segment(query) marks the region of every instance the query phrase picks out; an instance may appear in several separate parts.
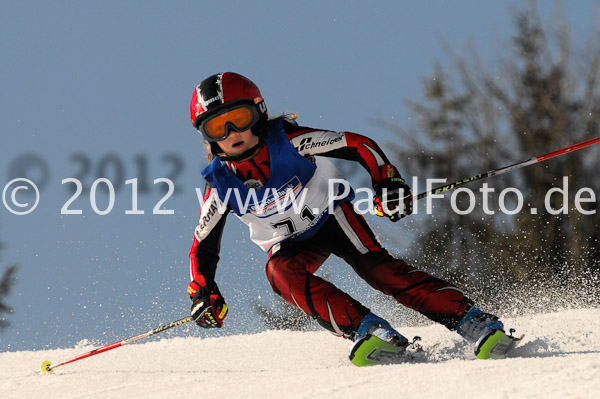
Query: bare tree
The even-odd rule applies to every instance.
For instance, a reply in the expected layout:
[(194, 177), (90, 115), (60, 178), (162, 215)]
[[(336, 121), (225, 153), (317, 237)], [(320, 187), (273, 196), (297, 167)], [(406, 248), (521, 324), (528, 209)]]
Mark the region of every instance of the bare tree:
[[(573, 50), (568, 27), (563, 17), (549, 29), (545, 29), (533, 1), (528, 7), (514, 12), (515, 35), (512, 40), (509, 54), (491, 67), (483, 66), (476, 56), (468, 58), (453, 54), (457, 73), (454, 77), (437, 64), (433, 77), (425, 81), (425, 104), (410, 102), (409, 107), (417, 117), (417, 124), (408, 128), (392, 125), (387, 126), (400, 137), (393, 145), (403, 171), (425, 178), (447, 178), (452, 181), (543, 154), (600, 135), (598, 120), (600, 109), (600, 44), (597, 31), (581, 53)], [(442, 265), (438, 273), (467, 287), (476, 287), (490, 294), (501, 285), (514, 287), (518, 283), (550, 282), (556, 287), (578, 287), (584, 281), (589, 283), (600, 274), (600, 215), (598, 211), (598, 195), (600, 188), (598, 173), (599, 148), (590, 148), (509, 173), (488, 182), (495, 191), (489, 198), (494, 215), (484, 212), (481, 194), (474, 212), (467, 215), (458, 215), (450, 209), (449, 201), (437, 201), (433, 217), (427, 218), (412, 256), (429, 265)], [(525, 208), (515, 216), (498, 212), (498, 193), (509, 187), (518, 188), (523, 195)], [(546, 195), (553, 187), (563, 188), (563, 177), (568, 178), (568, 213), (555, 215), (545, 210)], [(587, 211), (597, 211), (592, 215), (584, 215), (575, 208), (575, 194), (582, 188), (590, 188), (596, 199), (582, 207)], [(555, 194), (548, 198), (553, 209), (562, 208), (562, 195)], [(515, 209), (516, 194), (505, 197), (506, 208)], [(470, 188), (476, 193), (481, 183)], [(465, 195), (458, 198), (469, 200)]]
[[(5, 303), (5, 298), (10, 294), (11, 290), (14, 285), (16, 281), (16, 273), (18, 269), (18, 265), (11, 265), (6, 268), (0, 280), (0, 332), (10, 326), (10, 322), (6, 320), (4, 314), (8, 314), (12, 313), (12, 309), (9, 305)], [(0, 250), (3, 249), (2, 243), (0, 243)]]

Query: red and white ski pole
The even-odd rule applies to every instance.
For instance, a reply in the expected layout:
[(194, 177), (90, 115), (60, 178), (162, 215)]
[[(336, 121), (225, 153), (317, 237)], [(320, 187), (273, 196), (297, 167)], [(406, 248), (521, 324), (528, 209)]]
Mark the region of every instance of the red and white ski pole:
[(522, 162), (501, 168), (493, 170), (442, 186), (438, 187), (426, 192), (425, 191), (412, 199), (417, 200), (422, 199), (434, 194), (439, 194), (456, 188), (462, 185), (485, 179), (490, 177), (495, 176), (517, 169), (541, 162), (554, 157), (578, 150), (595, 144), (600, 143), (600, 136), (583, 142), (562, 148), (544, 155), (534, 157)]
[(98, 348), (86, 353), (77, 356), (73, 358), (59, 363), (53, 366), (49, 361), (44, 361), (41, 366), (41, 371), (45, 373), (52, 372), (55, 368), (92, 356), (111, 350), (138, 340), (143, 339), (172, 328), (192, 321), (192, 316), (186, 317), (161, 326), (142, 334), (132, 337)]

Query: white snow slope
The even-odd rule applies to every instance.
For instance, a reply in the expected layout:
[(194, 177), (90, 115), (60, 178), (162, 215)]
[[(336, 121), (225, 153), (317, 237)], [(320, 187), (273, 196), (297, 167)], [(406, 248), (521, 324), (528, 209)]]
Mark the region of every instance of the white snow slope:
[(0, 398), (145, 398), (149, 397), (222, 398), (437, 398), (600, 398), (600, 309), (582, 309), (505, 319), (505, 324), (526, 335), (525, 340), (509, 359), (483, 361), (475, 358), (470, 347), (455, 334), (438, 325), (400, 329), (407, 336), (419, 335), (426, 350), (426, 359), (417, 363), (358, 368), (348, 361), (349, 341), (335, 337), (324, 331), (310, 332), (270, 331), (254, 335), (242, 335), (219, 338), (172, 338), (125, 346), (60, 367), (51, 374), (37, 373), (43, 360), (49, 360), (55, 364), (94, 348), (90, 346), (42, 351), (0, 352)]

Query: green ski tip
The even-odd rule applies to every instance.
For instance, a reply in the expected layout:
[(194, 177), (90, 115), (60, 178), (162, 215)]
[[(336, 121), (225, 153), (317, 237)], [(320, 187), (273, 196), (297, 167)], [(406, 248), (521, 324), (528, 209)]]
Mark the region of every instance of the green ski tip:
[(490, 333), (482, 338), (477, 342), (477, 347), (475, 351), (477, 358), (482, 359), (505, 359), (508, 352), (509, 352), (522, 340), (523, 336), (516, 338), (512, 336), (508, 336), (501, 330), (494, 330)]
[(405, 348), (396, 346), (384, 341), (377, 337), (370, 335), (368, 335), (355, 343), (350, 354), (350, 359), (354, 365), (361, 367), (378, 364), (384, 364), (391, 363), (395, 360), (397, 360), (399, 355), (405, 351)]

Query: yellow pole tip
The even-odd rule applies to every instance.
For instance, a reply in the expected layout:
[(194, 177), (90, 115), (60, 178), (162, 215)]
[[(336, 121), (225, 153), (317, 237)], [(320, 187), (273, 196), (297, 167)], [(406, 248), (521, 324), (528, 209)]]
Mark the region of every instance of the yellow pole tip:
[(48, 373), (52, 372), (51, 363), (48, 361), (44, 361), (41, 366), (41, 371), (44, 373)]

